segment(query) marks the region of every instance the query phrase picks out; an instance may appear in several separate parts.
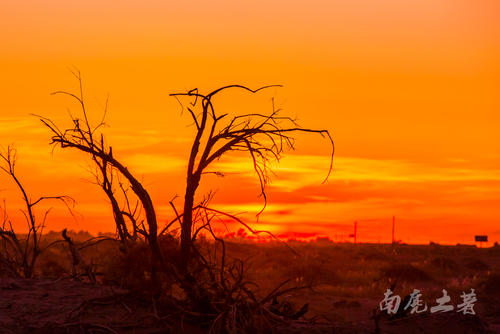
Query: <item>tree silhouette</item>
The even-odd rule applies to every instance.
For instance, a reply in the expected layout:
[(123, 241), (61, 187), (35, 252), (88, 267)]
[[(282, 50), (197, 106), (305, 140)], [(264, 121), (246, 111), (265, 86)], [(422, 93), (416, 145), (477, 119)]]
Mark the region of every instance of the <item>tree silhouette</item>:
[[(112, 147), (106, 143), (104, 135), (100, 130), (105, 124), (104, 120), (107, 110), (105, 108), (103, 118), (99, 123), (92, 125), (88, 117), (84, 98), (82, 80), (80, 72), (74, 72), (79, 84), (79, 95), (64, 91), (57, 91), (51, 94), (69, 96), (77, 102), (80, 108), (81, 116), (71, 116), (72, 127), (62, 130), (51, 120), (42, 116), (38, 116), (43, 124), (52, 132), (51, 144), (63, 148), (71, 148), (89, 154), (97, 169), (94, 175), (98, 183), (107, 195), (111, 202), (118, 233), (124, 243), (129, 238), (136, 238), (138, 234), (142, 235), (148, 243), (151, 250), (152, 278), (154, 282), (164, 261), (158, 242), (158, 224), (155, 209), (149, 193), (127, 167), (113, 155)], [(129, 202), (126, 189), (120, 181), (120, 187), (125, 197), (126, 204), (123, 208), (119, 206), (113, 185), (114, 175), (126, 180), (144, 210), (147, 227), (143, 222), (137, 223), (138, 204), (133, 210)], [(127, 230), (126, 218), (132, 223), (132, 234)]]
[(26, 278), (30, 278), (34, 275), (34, 271), (37, 259), (41, 253), (52, 245), (52, 244), (42, 248), (40, 243), (42, 238), (45, 225), (50, 209), (45, 210), (42, 220), (38, 221), (35, 212), (35, 207), (42, 202), (48, 200), (58, 200), (64, 203), (64, 204), (72, 214), (70, 206), (74, 204), (74, 200), (68, 196), (43, 196), (33, 201), (16, 173), (17, 152), (12, 146), (8, 146), (5, 153), (0, 153), (0, 169), (11, 177), (14, 182), (21, 193), (23, 201), (25, 206), (25, 210), (21, 210), (27, 222), (28, 231), (24, 239), (19, 238), (14, 229), (11, 221), (7, 214), (7, 210), (4, 203), (3, 225), (0, 228), (0, 237), (3, 242), (3, 250), (0, 255), (0, 260), (3, 264), (12, 274), (16, 276), (20, 275), (19, 270), (22, 271), (22, 276)]
[[(92, 126), (87, 116), (80, 73), (75, 73), (81, 90), (78, 95), (63, 91), (53, 93), (66, 95), (77, 101), (81, 110), (81, 117), (71, 116), (72, 126), (62, 131), (52, 120), (39, 116), (44, 125), (52, 132), (51, 144), (63, 148), (71, 148), (88, 154), (94, 162), (96, 183), (101, 187), (110, 200), (119, 236), (124, 242), (142, 236), (149, 246), (152, 266), (151, 275), (155, 297), (161, 292), (161, 282), (157, 274), (161, 271), (174, 281), (184, 290), (187, 302), (176, 306), (183, 311), (197, 317), (212, 319), (217, 326), (245, 327), (248, 321), (268, 311), (265, 305), (282, 294), (307, 286), (285, 287), (291, 280), (284, 282), (262, 299), (257, 298), (250, 287), (253, 283), (247, 279), (245, 261), (227, 259), (224, 240), (215, 234), (212, 225), (216, 218), (224, 217), (235, 220), (253, 233), (267, 232), (255, 230), (235, 215), (208, 207), (213, 193), (207, 194), (200, 203), (195, 203), (195, 196), (203, 176), (209, 173), (223, 175), (223, 171), (212, 171), (208, 169), (216, 161), (234, 152), (246, 153), (259, 181), (260, 193), (264, 200), (263, 211), (266, 204), (266, 186), (269, 180), (270, 162), (279, 160), (285, 151), (294, 148), (295, 139), (293, 135), (300, 133), (318, 134), (327, 139), (332, 147), (331, 160), (325, 181), (331, 172), (334, 148), (333, 141), (328, 130), (319, 130), (302, 127), (291, 117), (281, 115), (279, 109), (275, 109), (273, 101), (271, 113), (250, 113), (231, 116), (217, 112), (213, 98), (230, 89), (239, 89), (253, 93), (275, 86), (265, 86), (255, 90), (239, 85), (224, 86), (207, 94), (202, 94), (196, 89), (183, 93), (170, 94), (178, 99), (185, 98), (190, 99), (189, 113), (195, 124), (196, 130), (189, 157), (183, 211), (179, 212), (172, 201), (169, 201), (177, 216), (159, 233), (155, 210), (148, 192), (123, 163), (114, 156), (112, 147), (108, 145), (101, 130), (104, 120)], [(163, 254), (158, 240), (175, 222), (180, 224), (180, 239), (175, 240), (178, 244)], [(128, 189), (132, 189), (145, 214), (146, 222), (138, 221), (137, 205), (130, 205), (127, 193)], [(196, 240), (202, 230), (214, 239), (214, 243)], [(116, 192), (120, 190), (125, 203), (120, 207)], [(297, 316), (308, 311), (306, 305), (301, 310), (290, 315)], [(179, 252), (179, 258), (172, 257)], [(128, 184), (121, 183), (123, 178)]]
[(195, 206), (195, 195), (203, 175), (209, 173), (223, 174), (222, 171), (208, 171), (207, 169), (212, 163), (229, 154), (237, 151), (247, 153), (260, 184), (260, 194), (264, 200), (264, 206), (258, 215), (264, 210), (267, 202), (266, 191), (266, 186), (269, 180), (269, 162), (273, 160), (280, 160), (284, 151), (288, 149), (293, 150), (295, 139), (292, 135), (300, 132), (318, 134), (328, 139), (332, 147), (331, 159), (326, 180), (332, 169), (334, 146), (332, 138), (328, 130), (320, 130), (301, 127), (292, 117), (280, 115), (281, 110), (275, 108), (273, 99), (272, 111), (266, 114), (258, 112), (231, 116), (217, 112), (213, 101), (214, 97), (229, 89), (240, 89), (251, 93), (255, 93), (271, 87), (282, 87), (278, 85), (265, 86), (254, 90), (242, 85), (229, 85), (217, 89), (207, 94), (201, 94), (197, 88), (184, 93), (175, 93), (170, 95), (177, 98), (182, 97), (192, 98), (187, 109), (196, 127), (196, 134), (191, 147), (187, 170), (187, 177), (181, 228), (181, 263), (187, 264), (191, 257), (194, 209), (206, 210), (234, 218), (234, 216), (200, 205)]

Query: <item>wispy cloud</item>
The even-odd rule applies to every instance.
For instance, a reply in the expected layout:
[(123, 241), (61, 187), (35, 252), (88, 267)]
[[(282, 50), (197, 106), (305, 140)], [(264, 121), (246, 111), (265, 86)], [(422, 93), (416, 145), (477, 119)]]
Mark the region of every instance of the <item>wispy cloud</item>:
[[(476, 167), (466, 167), (472, 163), (462, 160), (446, 162), (448, 163), (419, 162), (403, 160), (373, 159), (350, 157), (335, 157), (334, 162), (334, 168), (329, 181), (374, 181), (407, 182), (452, 181), (471, 181), (500, 180), (500, 171), (496, 169)], [(306, 155), (290, 155), (283, 158), (280, 162), (271, 166), (275, 175), (272, 179), (271, 186), (291, 191), (310, 185), (320, 184), (324, 179), (327, 173), (329, 165), (329, 158), (324, 156)], [(255, 173), (245, 157), (228, 157), (217, 165), (223, 170), (255, 177)]]
[(186, 166), (187, 162), (183, 159), (179, 157), (175, 156), (160, 154), (134, 154), (128, 156), (124, 159), (130, 167), (140, 173), (148, 174), (149, 173), (165, 173), (175, 171), (180, 171)]
[(0, 117), (0, 136), (10, 136), (14, 135), (16, 139), (26, 136), (26, 134), (41, 133), (45, 132), (45, 130), (42, 126), (39, 120), (34, 117), (31, 117), (28, 115), (20, 117)]

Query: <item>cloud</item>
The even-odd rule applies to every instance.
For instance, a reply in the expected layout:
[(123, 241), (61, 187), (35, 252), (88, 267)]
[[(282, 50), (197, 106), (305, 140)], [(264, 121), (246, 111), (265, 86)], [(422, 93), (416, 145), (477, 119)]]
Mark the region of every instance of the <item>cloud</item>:
[[(343, 181), (373, 181), (396, 182), (420, 182), (443, 181), (482, 181), (486, 180), (495, 181), (500, 180), (500, 171), (479, 165), (471, 167), (471, 162), (462, 160), (458, 161), (436, 162), (420, 162), (392, 159), (372, 159), (353, 157), (335, 157), (334, 162), (334, 168), (328, 182)], [(325, 156), (305, 155), (290, 155), (283, 158), (280, 162), (273, 165), (271, 170), (275, 173), (270, 186), (291, 192), (309, 185), (321, 184), (327, 174), (329, 163), (329, 158)], [(255, 173), (247, 159), (240, 157), (228, 157), (225, 161), (218, 164), (221, 170), (244, 174), (249, 177), (255, 177)]]
[[(0, 117), (0, 135), (4, 135), (11, 134), (15, 133), (21, 135), (27, 132), (32, 133), (36, 132), (37, 134), (43, 130), (39, 121), (34, 117), (24, 116), (26, 117)], [(23, 133), (20, 133), (21, 129)]]
[(163, 173), (176, 171), (183, 170), (188, 163), (182, 158), (176, 156), (163, 154), (134, 154), (128, 156), (124, 158), (128, 166), (139, 173), (149, 174), (152, 173)]

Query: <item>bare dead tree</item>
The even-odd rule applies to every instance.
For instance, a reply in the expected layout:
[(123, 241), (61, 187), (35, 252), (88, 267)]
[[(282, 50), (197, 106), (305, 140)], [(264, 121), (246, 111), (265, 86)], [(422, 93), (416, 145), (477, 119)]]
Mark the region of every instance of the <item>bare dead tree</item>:
[(70, 206), (74, 206), (74, 200), (68, 196), (43, 196), (33, 201), (28, 194), (16, 173), (16, 151), (12, 146), (8, 146), (6, 153), (0, 153), (0, 160), (4, 164), (0, 165), (0, 169), (11, 177), (22, 194), (22, 198), (25, 206), (25, 210), (21, 210), (26, 220), (28, 226), (28, 230), (25, 239), (20, 239), (14, 229), (11, 220), (8, 218), (7, 211), (4, 204), (4, 214), (3, 225), (0, 230), (0, 236), (10, 247), (4, 244), (4, 250), (8, 253), (9, 250), (15, 254), (10, 256), (10, 262), (11, 268), (22, 268), (22, 276), (26, 278), (30, 278), (34, 275), (34, 270), (37, 258), (46, 248), (41, 248), (41, 239), (43, 235), (43, 231), (50, 209), (48, 209), (44, 212), (42, 220), (38, 222), (34, 211), (36, 206), (42, 202), (48, 200), (58, 200), (64, 203), (64, 204), (72, 214)]
[[(236, 331), (246, 328), (254, 321), (257, 314), (273, 314), (272, 310), (265, 305), (269, 299), (276, 298), (284, 293), (309, 287), (305, 286), (286, 287), (289, 281), (285, 282), (270, 293), (268, 298), (259, 301), (249, 287), (254, 283), (247, 280), (244, 261), (227, 258), (225, 240), (216, 235), (212, 226), (216, 222), (220, 222), (230, 219), (242, 225), (252, 233), (272, 233), (255, 230), (237, 216), (208, 207), (213, 196), (212, 192), (199, 203), (195, 203), (195, 196), (203, 175), (211, 173), (223, 177), (224, 171), (208, 169), (214, 162), (231, 153), (238, 152), (246, 153), (260, 183), (260, 195), (264, 200), (263, 208), (258, 214), (262, 213), (267, 204), (266, 187), (269, 180), (270, 162), (279, 161), (285, 151), (294, 149), (294, 134), (301, 132), (318, 134), (328, 139), (332, 147), (331, 160), (326, 180), (332, 169), (334, 145), (328, 130), (318, 130), (301, 127), (292, 117), (281, 116), (279, 109), (275, 109), (273, 102), (271, 113), (258, 113), (238, 114), (231, 116), (216, 111), (213, 98), (225, 90), (235, 88), (254, 93), (273, 86), (267, 86), (254, 90), (238, 84), (223, 87), (204, 95), (196, 89), (183, 93), (170, 94), (180, 101), (181, 96), (191, 99), (187, 108), (196, 128), (196, 133), (194, 138), (188, 163), (183, 213), (179, 213), (171, 201), (176, 217), (169, 225), (179, 221), (181, 230), (181, 261), (182, 285), (196, 311), (206, 314), (216, 314), (213, 318), (213, 330), (218, 331), (222, 328), (231, 328)], [(216, 242), (213, 246), (197, 247), (196, 239), (202, 230)], [(305, 304), (300, 311), (286, 313), (292, 318), (301, 316), (308, 310)]]
[[(151, 250), (152, 261), (152, 279), (154, 279), (163, 262), (163, 257), (158, 242), (158, 226), (156, 214), (150, 195), (140, 182), (123, 163), (115, 157), (111, 146), (107, 144), (101, 129), (105, 124), (106, 107), (102, 120), (93, 126), (88, 117), (83, 91), (83, 86), (80, 72), (73, 73), (79, 82), (79, 92), (76, 94), (64, 91), (55, 91), (52, 95), (66, 95), (76, 101), (81, 111), (81, 117), (71, 115), (72, 127), (62, 130), (50, 119), (38, 116), (41, 121), (52, 133), (51, 144), (63, 148), (71, 148), (88, 154), (96, 165), (99, 173), (98, 182), (105, 192), (111, 202), (116, 224), (121, 238), (131, 237), (126, 228), (125, 219), (132, 221), (133, 231), (132, 237), (136, 237), (138, 233), (142, 235), (148, 243)], [(146, 225), (137, 222), (137, 209), (129, 210), (124, 210), (118, 205), (112, 184), (113, 173), (117, 174), (128, 182), (132, 191), (136, 196), (144, 211)], [(128, 195), (124, 189), (124, 196)], [(130, 209), (130, 205), (126, 206)]]
[(83, 257), (71, 237), (67, 235), (67, 229), (62, 230), (62, 236), (64, 240), (67, 244), (70, 251), (72, 263), (72, 275), (73, 279), (79, 279), (80, 276), (86, 276), (90, 282), (95, 283), (96, 281), (96, 277), (95, 268), (92, 262), (88, 263)]
[(4, 199), (2, 210), (2, 226), (0, 232), (0, 243), (1, 247), (0, 252), (0, 261), (3, 271), (9, 276), (17, 277), (21, 275), (26, 263), (24, 254), (24, 249), (13, 227), (7, 211), (6, 201)]
[[(147, 232), (142, 221), (138, 222), (140, 216), (139, 201), (135, 200), (135, 205), (131, 205), (128, 192), (130, 188), (130, 184), (125, 185), (119, 180), (120, 174), (105, 160), (93, 156), (92, 158), (96, 166), (96, 170), (94, 176), (97, 184), (102, 188), (109, 200), (111, 205), (119, 239), (122, 244), (121, 250), (126, 252), (128, 240), (136, 241), (140, 235), (147, 238)], [(124, 205), (120, 206), (116, 193), (115, 179), (118, 179), (118, 185), (122, 195)], [(127, 219), (130, 224), (127, 224)]]
[[(199, 203), (195, 203), (195, 196), (203, 175), (210, 173), (223, 176), (222, 171), (210, 171), (209, 167), (216, 161), (232, 152), (246, 152), (260, 183), (260, 194), (264, 199), (264, 210), (266, 202), (266, 186), (269, 180), (270, 162), (278, 160), (287, 149), (294, 149), (294, 134), (301, 132), (318, 134), (328, 139), (332, 146), (333, 160), (333, 141), (328, 130), (316, 130), (302, 127), (292, 118), (280, 115), (280, 110), (273, 108), (270, 113), (254, 113), (231, 116), (216, 112), (212, 98), (229, 89), (234, 88), (254, 93), (273, 86), (267, 86), (254, 90), (238, 85), (225, 86), (205, 95), (200, 93), (197, 89), (184, 93), (170, 94), (178, 99), (184, 97), (192, 99), (188, 110), (197, 128), (188, 163), (186, 189), (184, 196), (184, 210), (180, 213), (171, 201), (176, 217), (158, 234), (157, 218), (150, 196), (144, 187), (120, 161), (116, 159), (101, 130), (105, 119), (93, 126), (88, 120), (80, 73), (75, 73), (80, 85), (79, 95), (61, 91), (53, 93), (68, 95), (79, 104), (82, 117), (71, 116), (72, 126), (63, 130), (48, 118), (39, 118), (52, 132), (52, 144), (64, 148), (72, 148), (88, 154), (96, 166), (96, 180), (111, 201), (118, 233), (124, 240), (141, 234), (149, 244), (151, 255), (153, 284), (160, 284), (154, 279), (156, 272), (161, 270), (166, 274), (171, 274), (186, 294), (189, 304), (179, 306), (185, 313), (212, 320), (215, 330), (231, 323), (234, 329), (244, 328), (254, 315), (246, 316), (247, 311), (255, 315), (270, 311), (264, 304), (284, 293), (305, 287), (285, 288), (285, 282), (263, 299), (256, 298), (249, 286), (253, 284), (245, 279), (245, 261), (227, 258), (224, 240), (216, 235), (212, 226), (216, 221), (231, 219), (241, 224), (254, 233), (267, 232), (255, 230), (236, 216), (210, 208), (208, 204), (213, 194), (209, 194)], [(180, 225), (180, 261), (165, 261), (157, 239), (175, 223)], [(124, 179), (137, 198), (145, 214), (145, 224), (138, 221), (137, 205), (131, 206), (127, 196), (128, 187), (119, 180)], [(203, 231), (214, 238), (216, 246), (203, 248), (196, 246), (197, 237)], [(116, 179), (127, 204), (120, 206), (116, 196), (117, 188)], [(296, 318), (308, 310), (304, 309), (290, 314)], [(332, 161), (328, 171), (327, 179), (332, 167)], [(127, 227), (132, 225), (132, 235)], [(131, 225), (125, 223), (126, 218)]]
[(286, 149), (293, 150), (295, 139), (293, 135), (300, 132), (318, 134), (328, 139), (332, 147), (331, 160), (325, 182), (332, 169), (334, 146), (332, 138), (328, 130), (319, 130), (301, 127), (293, 118), (280, 115), (281, 109), (275, 109), (273, 100), (272, 111), (269, 113), (262, 113), (258, 112), (231, 116), (217, 112), (213, 101), (214, 97), (229, 89), (240, 89), (252, 93), (256, 93), (267, 88), (280, 86), (276, 85), (260, 87), (254, 90), (242, 85), (228, 85), (215, 90), (207, 94), (201, 94), (197, 88), (184, 93), (170, 94), (176, 98), (183, 97), (191, 98), (190, 104), (187, 108), (196, 128), (196, 133), (191, 149), (187, 170), (187, 177), (184, 201), (184, 210), (182, 214), (181, 249), (182, 263), (187, 264), (191, 257), (193, 225), (195, 202), (195, 195), (203, 175), (207, 173), (214, 173), (218, 175), (223, 175), (223, 171), (207, 171), (212, 163), (233, 152), (243, 152), (247, 153), (260, 184), (260, 195), (264, 200), (264, 205), (259, 214), (264, 210), (267, 202), (266, 193), (266, 186), (269, 180), (270, 161), (279, 161)]

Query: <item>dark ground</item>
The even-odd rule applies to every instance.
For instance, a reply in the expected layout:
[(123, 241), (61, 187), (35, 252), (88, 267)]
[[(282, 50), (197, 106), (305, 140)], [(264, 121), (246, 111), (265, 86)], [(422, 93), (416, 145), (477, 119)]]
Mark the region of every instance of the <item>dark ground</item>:
[[(236, 242), (228, 244), (229, 254), (234, 257), (248, 259), (250, 278), (258, 284), (258, 291), (265, 293), (288, 277), (300, 284), (313, 283), (313, 288), (296, 291), (281, 298), (299, 307), (308, 302), (310, 311), (306, 314), (305, 319), (315, 319), (316, 325), (300, 321), (280, 330), (285, 333), (373, 333), (377, 332), (376, 317), (379, 333), (500, 333), (500, 248), (479, 248), (467, 246), (412, 245), (338, 244), (324, 242), (302, 243), (289, 243), (299, 255), (294, 255), (289, 249), (278, 244), (254, 244)], [(4, 278), (0, 282), (0, 333), (176, 333), (180, 332), (193, 333), (208, 332), (188, 320), (169, 314), (168, 305), (159, 305), (156, 312), (150, 303), (132, 298), (122, 289), (76, 281), (66, 278), (61, 279), (38, 278), (33, 280)], [(455, 311), (438, 314), (425, 313), (392, 319), (383, 314), (374, 315), (386, 289), (395, 283), (394, 292), (403, 298), (416, 288), (421, 290), (422, 297), (429, 307), (435, 305), (442, 289), (447, 289), (453, 305), (461, 303), (460, 293), (474, 288), (478, 299), (474, 307), (476, 315), (464, 315)]]

